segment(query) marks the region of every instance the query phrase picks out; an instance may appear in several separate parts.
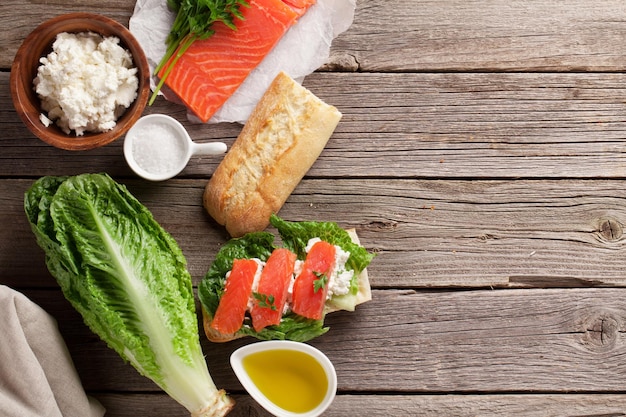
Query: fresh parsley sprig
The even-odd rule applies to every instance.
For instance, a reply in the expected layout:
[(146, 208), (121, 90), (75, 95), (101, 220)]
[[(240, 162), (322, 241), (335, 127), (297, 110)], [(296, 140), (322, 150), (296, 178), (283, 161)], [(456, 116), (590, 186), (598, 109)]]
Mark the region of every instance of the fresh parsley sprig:
[(277, 308), (275, 304), (275, 298), (273, 295), (269, 295), (256, 292), (253, 292), (252, 294), (254, 298), (258, 301), (258, 306), (264, 308), (268, 308), (272, 310), (276, 312)]
[(153, 93), (149, 101), (149, 105), (153, 104), (168, 75), (179, 59), (196, 40), (206, 39), (214, 34), (212, 26), (214, 22), (221, 22), (231, 29), (236, 31), (235, 19), (244, 19), (240, 7), (250, 7), (246, 0), (167, 0), (168, 7), (177, 14), (166, 40), (167, 49), (165, 54), (155, 69), (155, 74), (161, 71), (173, 55), (174, 58), (165, 69), (165, 71)]
[(324, 288), (327, 284), (329, 279), (327, 274), (321, 272), (313, 271), (313, 273), (317, 278), (317, 279), (313, 281), (314, 289), (314, 293), (316, 293)]

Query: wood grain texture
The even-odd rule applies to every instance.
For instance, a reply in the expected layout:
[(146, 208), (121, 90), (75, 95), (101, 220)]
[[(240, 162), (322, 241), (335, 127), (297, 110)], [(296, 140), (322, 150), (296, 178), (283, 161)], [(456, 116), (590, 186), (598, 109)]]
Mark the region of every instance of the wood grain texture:
[[(336, 312), (325, 318), (330, 331), (309, 343), (325, 352), (336, 367), (339, 393), (363, 394), (390, 391), (408, 394), (471, 393), (568, 393), (577, 392), (618, 393), (623, 390), (626, 366), (621, 359), (625, 353), (626, 305), (626, 289), (510, 289), (503, 290), (446, 291), (374, 290), (373, 300), (358, 307), (356, 312)], [(59, 327), (86, 389), (93, 392), (114, 391), (160, 392), (151, 381), (141, 376), (91, 333), (58, 290), (26, 290), (26, 294), (59, 320)], [(201, 336), (202, 345), (211, 374), (217, 386), (235, 393), (243, 391), (228, 364), (229, 355), (238, 347), (254, 341), (248, 338), (229, 343), (215, 344)]]
[[(378, 288), (571, 287), (626, 286), (626, 260), (623, 256), (626, 192), (621, 181), (564, 180), (560, 181), (458, 181), (347, 179), (343, 180), (307, 179), (298, 186), (279, 214), (289, 220), (332, 220), (343, 226), (356, 228), (363, 244), (378, 255), (369, 267), (372, 285)], [(220, 245), (228, 238), (224, 229), (211, 219), (201, 205), (206, 180), (176, 180), (156, 184), (133, 180), (123, 180), (134, 195), (152, 211), (155, 217), (175, 238), (183, 250), (195, 283), (203, 277)], [(0, 217), (6, 220), (0, 232), (0, 274), (6, 284), (33, 287), (53, 285), (43, 263), (43, 253), (36, 245), (23, 211), (23, 195), (33, 180), (0, 180)]]
[[(359, 0), (354, 21), (350, 29), (336, 39), (329, 64), (334, 69), (369, 72), (444, 71), (624, 71), (626, 60), (621, 52), (626, 31), (626, 7), (621, 0), (608, 0), (594, 3), (592, 8), (587, 0), (545, 1), (501, 0), (479, 1), (449, 0), (445, 1), (423, 0), (408, 3), (397, 0)], [(70, 1), (9, 0), (0, 14), (0, 26), (8, 31), (2, 38), (0, 45), (0, 68), (8, 69), (22, 39), (41, 22), (56, 15), (76, 11), (98, 12), (127, 24), (136, 2), (130, 0), (119, 0), (107, 2), (90, 1), (74, 3)]]
[(131, 0), (110, 0), (106, 2), (95, 0), (89, 0), (77, 2), (58, 0), (10, 0), (3, 3), (0, 13), (0, 25), (3, 29), (3, 33), (0, 39), (0, 69), (8, 71), (15, 55), (24, 38), (39, 25), (46, 20), (58, 15), (75, 12), (89, 12), (101, 14), (116, 20), (126, 26), (133, 11), (135, 2)]
[[(341, 122), (321, 155), (279, 213), (288, 220), (331, 220), (356, 229), (365, 247), (378, 254), (369, 268), (375, 298), (352, 313), (337, 312), (326, 319), (331, 331), (311, 343), (328, 353), (339, 374), (339, 393), (326, 416), (625, 416), (626, 252), (625, 244), (626, 112), (626, 3), (622, 1), (423, 0), (406, 3), (395, 0), (359, 0), (353, 25), (335, 40), (328, 63), (305, 79), (304, 85), (344, 114)], [(153, 184), (135, 178), (122, 157), (122, 140), (93, 151), (74, 153), (55, 149), (34, 138), (19, 121), (9, 99), (9, 67), (21, 40), (43, 20), (63, 12), (86, 11), (101, 13), (127, 24), (136, 1), (10, 0), (0, 8), (0, 148), (0, 282), (24, 292), (56, 318), (86, 390), (103, 403), (112, 417), (185, 416), (187, 412), (119, 357), (86, 328), (45, 268), (43, 251), (37, 247), (23, 211), (23, 194), (39, 176), (107, 172), (126, 186), (176, 239), (186, 257), (195, 285), (201, 280), (227, 235), (202, 209), (202, 193), (220, 158), (195, 158), (177, 179)], [(251, 339), (212, 345), (202, 335), (202, 346), (216, 384), (232, 393), (239, 402), (231, 416), (268, 416), (246, 395), (227, 363), (230, 353)], [(242, 128), (237, 124), (197, 125), (187, 121), (185, 108), (160, 99), (144, 113), (167, 113), (182, 121), (195, 141), (219, 140), (231, 145)]]
[[(626, 136), (625, 104), (626, 90), (626, 74), (371, 74), (317, 73), (305, 79), (305, 85), (322, 99), (337, 106), (344, 116), (319, 159), (307, 175), (317, 177), (468, 178), (626, 178), (626, 154), (622, 143)], [(115, 176), (131, 176), (131, 172), (123, 160), (121, 139), (108, 146), (85, 152), (71, 153), (48, 146), (29, 133), (16, 116), (10, 100), (7, 74), (0, 73), (0, 128), (4, 132), (2, 152), (0, 156), (0, 175), (12, 176), (23, 172), (26, 165), (30, 175), (78, 174), (88, 166), (91, 171), (106, 171)], [(222, 140), (230, 146), (241, 130), (238, 124), (198, 125), (187, 122), (183, 107), (160, 100), (144, 113), (166, 113), (174, 115), (187, 127), (194, 141)], [(181, 176), (209, 178), (220, 158), (193, 158)]]
[(360, 2), (354, 25), (335, 44), (337, 55), (347, 61), (346, 55), (351, 56), (355, 67), (362, 71), (384, 72), (391, 71), (557, 71), (621, 71), (626, 64), (626, 58), (619, 52), (626, 29), (624, 25), (626, 6), (618, 0), (589, 3), (585, 0), (547, 1), (502, 0), (479, 1), (449, 0), (445, 1), (427, 0), (413, 1), (408, 8), (406, 2), (392, 1)]
[[(556, 416), (573, 416), (620, 417), (626, 415), (623, 411), (626, 407), (626, 397), (622, 395), (605, 394), (601, 395), (432, 395), (425, 394), (413, 395), (379, 394), (377, 395), (339, 395), (324, 415), (328, 417), (362, 416), (375, 417), (404, 417), (408, 416), (425, 417), (455, 416), (460, 417), (496, 417), (518, 415), (541, 417)], [(164, 395), (141, 394), (127, 395), (106, 394), (96, 396), (112, 415), (118, 417), (135, 417), (133, 410), (141, 409), (147, 412), (163, 412), (172, 417), (186, 415), (184, 410)], [(249, 398), (235, 395), (236, 405), (228, 417), (267, 417), (271, 416)]]

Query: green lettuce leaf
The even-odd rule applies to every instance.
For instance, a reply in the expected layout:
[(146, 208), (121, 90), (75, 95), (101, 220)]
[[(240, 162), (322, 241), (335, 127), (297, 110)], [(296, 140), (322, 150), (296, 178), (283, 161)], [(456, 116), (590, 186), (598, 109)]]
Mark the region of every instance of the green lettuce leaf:
[(246, 317), (244, 324), (239, 334), (255, 337), (262, 340), (290, 340), (304, 342), (320, 336), (330, 329), (324, 326), (323, 320), (315, 320), (306, 318), (292, 313), (289, 313), (281, 319), (281, 324), (266, 327), (257, 333), (253, 328), (250, 319)]
[(290, 222), (283, 220), (274, 214), (270, 219), (271, 223), (278, 231), (282, 239), (284, 246), (295, 252), (299, 259), (305, 259), (306, 255), (305, 249), (308, 242), (311, 238), (319, 237), (320, 239), (332, 244), (340, 247), (345, 251), (350, 253), (350, 257), (346, 263), (346, 267), (354, 271), (356, 276), (367, 267), (375, 255), (370, 253), (363, 247), (353, 242), (348, 232), (333, 222), (315, 222), (311, 221), (295, 222)]

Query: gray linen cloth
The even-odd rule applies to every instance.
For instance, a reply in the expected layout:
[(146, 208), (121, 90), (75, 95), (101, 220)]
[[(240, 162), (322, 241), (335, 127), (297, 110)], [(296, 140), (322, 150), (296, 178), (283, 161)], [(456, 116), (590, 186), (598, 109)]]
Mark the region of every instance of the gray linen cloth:
[(106, 411), (98, 401), (86, 395), (64, 341), (59, 332), (55, 319), (24, 295), (4, 285), (0, 285), (0, 416), (7, 417), (103, 417)]

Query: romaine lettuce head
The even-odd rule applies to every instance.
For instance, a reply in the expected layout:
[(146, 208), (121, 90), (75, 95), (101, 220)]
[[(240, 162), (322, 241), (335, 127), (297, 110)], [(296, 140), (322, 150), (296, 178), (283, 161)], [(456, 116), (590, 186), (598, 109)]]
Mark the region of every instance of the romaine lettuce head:
[[(296, 253), (298, 259), (302, 260), (306, 258), (306, 247), (309, 240), (316, 237), (338, 246), (351, 254), (345, 266), (355, 272), (350, 287), (350, 294), (338, 297), (334, 306), (353, 311), (358, 289), (358, 276), (371, 261), (374, 255), (358, 244), (354, 243), (349, 234), (334, 222), (287, 222), (275, 215), (271, 215), (271, 223), (277, 230), (281, 238), (283, 246)], [(222, 247), (198, 288), (198, 295), (202, 305), (211, 318), (214, 315), (224, 290), (227, 272), (231, 270), (234, 259), (255, 258), (266, 261), (275, 248), (274, 235), (266, 232), (255, 232), (230, 240)], [(262, 340), (285, 339), (305, 342), (326, 333), (330, 328), (324, 326), (323, 320), (313, 320), (288, 312), (278, 325), (266, 327), (259, 332), (254, 331), (250, 317), (246, 316), (242, 327), (234, 336), (251, 336)]]
[(143, 375), (149, 378), (195, 415), (203, 415), (204, 410), (211, 415), (225, 415), (233, 403), (213, 385), (199, 342), (198, 323), (191, 280), (182, 251), (172, 237), (158, 224), (149, 211), (121, 185), (105, 174), (85, 174), (73, 177), (42, 177), (25, 194), (25, 212), (38, 243), (45, 252), (48, 269), (58, 282), (66, 298), (81, 315), (88, 327)]

